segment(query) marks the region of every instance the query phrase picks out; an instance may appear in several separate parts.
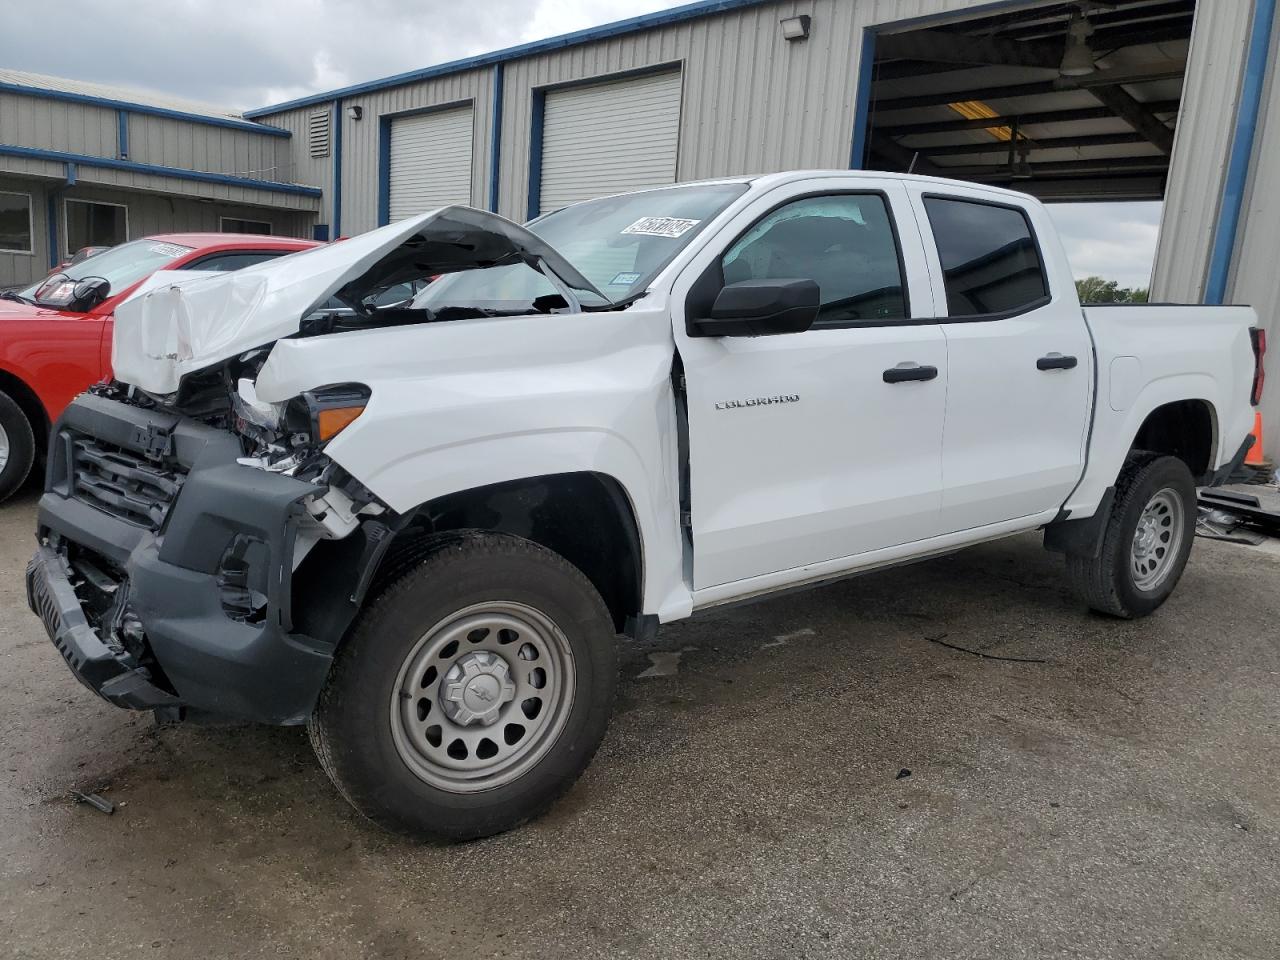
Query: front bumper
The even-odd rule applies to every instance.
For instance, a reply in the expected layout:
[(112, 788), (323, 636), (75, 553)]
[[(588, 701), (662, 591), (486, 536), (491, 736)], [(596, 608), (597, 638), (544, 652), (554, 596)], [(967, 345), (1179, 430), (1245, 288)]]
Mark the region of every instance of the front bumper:
[[(27, 573), (29, 603), (78, 679), (110, 702), (134, 709), (181, 707), (215, 715), (278, 724), (302, 723), (309, 716), (332, 660), (333, 646), (292, 631), (291, 596), (294, 545), (304, 499), (320, 487), (235, 463), (241, 449), (233, 436), (190, 420), (89, 395), (74, 401), (52, 432), (46, 490), (39, 503), (38, 548)], [(258, 588), (266, 604), (251, 617), (238, 616), (227, 604), (227, 557), (235, 552), (242, 577)], [(150, 470), (153, 463), (175, 478), (168, 503), (141, 503), (127, 471)], [(87, 479), (78, 456), (109, 460), (109, 477), (124, 477), (122, 484)], [(109, 616), (85, 597), (107, 580), (105, 596), (119, 598)], [(124, 619), (135, 625), (127, 637), (116, 628)]]

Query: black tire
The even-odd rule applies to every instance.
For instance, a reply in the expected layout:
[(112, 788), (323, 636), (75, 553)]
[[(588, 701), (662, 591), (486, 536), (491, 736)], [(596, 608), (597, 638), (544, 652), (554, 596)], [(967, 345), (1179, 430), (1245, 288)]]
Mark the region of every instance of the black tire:
[[(1118, 479), (1111, 514), (1107, 519), (1100, 556), (1095, 557), (1067, 554), (1067, 567), (1073, 588), (1092, 610), (1119, 618), (1132, 619), (1147, 616), (1161, 606), (1174, 590), (1183, 572), (1195, 538), (1197, 499), (1195, 482), (1187, 465), (1177, 458), (1147, 453), (1130, 455)], [(1131, 551), (1144, 510), (1161, 491), (1168, 491), (1181, 503), (1182, 522), (1177, 544), (1170, 542), (1167, 571), (1159, 582), (1148, 589), (1139, 588), (1133, 566)]]
[(32, 427), (24, 412), (7, 394), (0, 392), (0, 426), (7, 440), (8, 454), (6, 462), (0, 472), (0, 504), (12, 496), (27, 479), (35, 460), (35, 441)]
[[(516, 536), (462, 530), (435, 536), (416, 555), (421, 561), (397, 574), (365, 608), (337, 655), (308, 727), (318, 760), (342, 795), (362, 814), (387, 829), (422, 839), (469, 840), (507, 831), (543, 812), (575, 783), (603, 739), (613, 705), (618, 670), (613, 621), (599, 594), (581, 572), (556, 553)], [(394, 697), (402, 696), (402, 671), (421, 650), (420, 639), (446, 619), (485, 603), (516, 603), (535, 609), (555, 624), (573, 657), (572, 704), (565, 704), (563, 726), (533, 764), (512, 780), (489, 789), (456, 792), (428, 783), (407, 764), (393, 732)]]

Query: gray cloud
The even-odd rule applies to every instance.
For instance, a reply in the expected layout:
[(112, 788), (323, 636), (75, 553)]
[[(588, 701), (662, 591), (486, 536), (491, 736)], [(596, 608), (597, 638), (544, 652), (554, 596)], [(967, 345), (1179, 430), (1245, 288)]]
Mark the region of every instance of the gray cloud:
[(438, 0), (270, 0), (254, 3), (207, 0), (141, 0), (105, 5), (99, 0), (63, 0), (51, 3), (20, 2), (0, 4), (0, 62), (13, 69), (146, 89), (228, 107), (245, 109), (415, 69), (671, 6), (682, 0)]
[(1063, 241), (1074, 275), (1078, 278), (1095, 276), (1118, 281), (1123, 287), (1148, 287), (1150, 280), (1162, 205), (1158, 202), (1051, 204), (1049, 209)]

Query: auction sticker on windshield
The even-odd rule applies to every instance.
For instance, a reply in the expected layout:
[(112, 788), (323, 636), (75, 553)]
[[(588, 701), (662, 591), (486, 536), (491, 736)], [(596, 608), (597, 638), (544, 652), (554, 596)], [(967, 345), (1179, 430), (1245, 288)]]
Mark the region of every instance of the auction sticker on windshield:
[(663, 237), (672, 239), (679, 238), (702, 221), (698, 220), (664, 217), (645, 217), (636, 221), (620, 232), (625, 235), (639, 235)]
[(191, 248), (178, 245), (161, 242), (157, 242), (150, 245), (148, 249), (154, 253), (172, 258), (176, 258), (190, 251)]

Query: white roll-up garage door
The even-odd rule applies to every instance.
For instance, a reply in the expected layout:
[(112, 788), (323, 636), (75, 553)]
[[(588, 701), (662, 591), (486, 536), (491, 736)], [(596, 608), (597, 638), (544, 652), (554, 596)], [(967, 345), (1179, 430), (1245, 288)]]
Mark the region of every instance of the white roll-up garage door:
[(473, 120), (471, 106), (392, 119), (390, 132), (389, 217), (392, 222), (444, 205), (457, 203), (468, 204), (472, 203), (472, 140)]
[(675, 182), (682, 82), (679, 70), (659, 74), (547, 92), (545, 100), (540, 205), (543, 213), (571, 202)]

